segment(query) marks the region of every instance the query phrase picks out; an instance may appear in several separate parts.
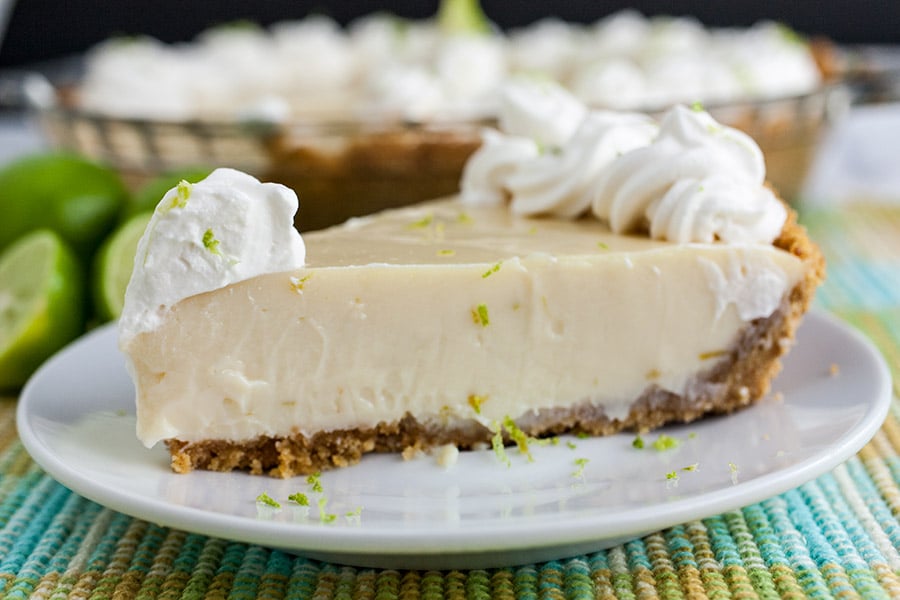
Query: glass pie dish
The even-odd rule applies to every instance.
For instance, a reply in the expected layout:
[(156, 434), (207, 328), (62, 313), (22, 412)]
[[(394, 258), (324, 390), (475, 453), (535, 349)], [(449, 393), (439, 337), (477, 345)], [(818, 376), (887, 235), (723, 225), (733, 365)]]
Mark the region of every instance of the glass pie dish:
[(349, 218), (457, 192), (461, 171), (469, 155), (481, 144), (481, 129), (491, 123), (485, 120), (451, 120), (416, 122), (392, 119), (344, 120), (315, 119), (285, 123), (192, 120), (174, 121), (112, 117), (85, 111), (65, 101), (66, 93), (56, 90), (53, 102), (39, 107), (35, 114), (52, 146), (73, 151), (115, 166), (129, 184), (136, 186), (158, 174), (191, 168), (228, 166), (251, 173), (262, 180), (278, 182), (293, 188), (301, 199), (297, 226), (309, 231), (342, 222)]
[[(481, 144), (481, 130), (492, 125), (492, 119), (438, 119), (419, 121), (380, 118), (347, 120), (314, 119), (284, 123), (191, 120), (175, 121), (112, 117), (83, 110), (68, 100), (65, 90), (54, 90), (50, 101), (43, 101), (35, 113), (51, 144), (113, 165), (134, 186), (160, 173), (200, 166), (229, 166), (249, 172), (264, 180), (280, 182), (296, 190), (302, 203), (297, 225), (306, 230), (326, 227), (363, 214), (455, 193), (466, 158)], [(847, 102), (846, 89), (840, 84), (827, 84), (812, 92), (789, 97), (708, 105), (704, 107), (719, 121), (742, 129), (757, 141), (766, 157), (769, 182), (785, 200), (796, 200), (818, 144), (829, 123), (841, 113)]]
[(321, 17), (274, 25), (269, 30), (230, 28), (208, 31), (186, 46), (167, 46), (153, 40), (109, 41), (88, 53), (86, 74), (74, 87), (46, 87), (31, 95), (38, 118), (52, 145), (110, 163), (135, 184), (158, 173), (194, 167), (230, 166), (294, 188), (301, 199), (298, 227), (309, 230), (339, 223), (347, 218), (456, 192), (464, 163), (481, 143), (482, 129), (494, 125), (500, 83), (513, 74), (535, 74), (560, 82), (590, 107), (660, 113), (674, 102), (698, 98), (717, 121), (747, 131), (767, 156), (768, 179), (789, 202), (797, 197), (825, 126), (838, 114), (848, 98), (835, 72), (833, 44), (807, 43), (779, 24), (764, 23), (745, 30), (708, 30), (691, 18), (648, 18), (624, 10), (587, 27), (546, 18), (520, 31), (498, 33), (479, 15), (465, 32), (447, 30), (447, 19), (401, 23), (396, 17), (372, 15), (345, 29)]

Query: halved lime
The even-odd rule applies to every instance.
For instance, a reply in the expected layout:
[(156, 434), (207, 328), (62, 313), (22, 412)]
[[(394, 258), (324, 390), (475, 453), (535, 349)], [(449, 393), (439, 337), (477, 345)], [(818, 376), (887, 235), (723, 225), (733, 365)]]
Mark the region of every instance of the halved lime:
[(59, 153), (28, 156), (5, 165), (0, 171), (0, 243), (0, 250), (27, 233), (42, 228), (50, 229), (57, 233), (83, 258), (89, 257), (116, 223), (127, 193), (117, 173), (109, 168), (75, 155)]
[(95, 259), (93, 267), (93, 297), (97, 316), (104, 321), (118, 318), (123, 308), (125, 291), (132, 272), (138, 242), (145, 230), (153, 213), (145, 212), (134, 216), (117, 228), (103, 244)]
[(80, 265), (74, 253), (56, 233), (48, 230), (38, 230), (16, 241), (0, 255), (0, 389), (19, 388), (43, 361), (82, 332), (84, 325), (84, 289)]

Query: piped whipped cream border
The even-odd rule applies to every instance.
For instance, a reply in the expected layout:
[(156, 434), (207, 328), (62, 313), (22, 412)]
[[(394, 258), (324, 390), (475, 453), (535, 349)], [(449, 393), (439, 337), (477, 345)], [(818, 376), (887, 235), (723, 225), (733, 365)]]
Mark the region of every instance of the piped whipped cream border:
[(590, 110), (562, 87), (550, 81), (522, 78), (508, 83), (503, 89), (498, 130), (486, 130), (482, 147), (467, 161), (461, 183), (462, 202), (473, 205), (496, 205), (507, 203), (510, 211), (520, 215), (546, 215), (562, 218), (578, 218), (588, 213), (608, 223), (613, 232), (622, 234), (644, 232), (656, 239), (680, 243), (700, 242), (753, 243), (770, 244), (779, 234), (788, 216), (784, 205), (765, 184), (765, 160), (757, 143), (743, 132), (721, 124), (700, 107), (673, 106), (658, 122), (640, 113)]

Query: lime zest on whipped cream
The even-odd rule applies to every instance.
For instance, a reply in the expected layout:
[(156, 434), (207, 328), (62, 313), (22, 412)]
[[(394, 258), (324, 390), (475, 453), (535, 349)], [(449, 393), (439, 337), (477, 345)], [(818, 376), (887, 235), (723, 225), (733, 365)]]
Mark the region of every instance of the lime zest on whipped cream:
[(176, 208), (183, 208), (186, 206), (192, 190), (192, 184), (185, 180), (181, 180), (175, 188), (175, 192), (170, 201), (162, 210), (167, 212)]
[(646, 446), (645, 445), (643, 438), (639, 435), (638, 434), (632, 442), (632, 447), (638, 449), (642, 449)]
[(211, 228), (208, 228), (204, 233), (202, 240), (202, 243), (205, 248), (214, 255), (221, 256), (221, 253), (218, 247), (220, 243), (216, 238)]
[(440, 256), (453, 256), (456, 254), (455, 250), (451, 249), (441, 249), (437, 251), (437, 255)]

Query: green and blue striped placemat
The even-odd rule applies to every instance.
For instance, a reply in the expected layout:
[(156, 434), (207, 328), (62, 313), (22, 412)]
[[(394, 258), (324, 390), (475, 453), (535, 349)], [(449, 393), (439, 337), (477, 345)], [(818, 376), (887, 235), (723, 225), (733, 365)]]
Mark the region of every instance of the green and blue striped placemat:
[[(564, 560), (508, 568), (462, 571), (406, 571), (362, 569), (322, 563), (270, 549), (166, 528), (111, 511), (76, 495), (44, 474), (25, 452), (15, 433), (15, 399), (0, 400), (0, 595), (6, 598), (237, 599), (249, 598), (321, 600), (575, 600), (601, 598), (900, 598), (900, 404), (895, 400), (883, 427), (863, 450), (831, 472), (786, 493), (742, 509), (673, 527), (608, 550)], [(829, 259), (829, 279), (818, 298), (818, 306), (834, 312), (866, 333), (883, 352), (896, 379), (900, 373), (900, 207), (852, 206), (806, 213), (802, 217)]]

